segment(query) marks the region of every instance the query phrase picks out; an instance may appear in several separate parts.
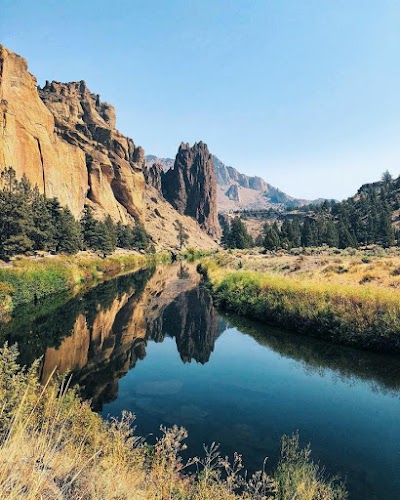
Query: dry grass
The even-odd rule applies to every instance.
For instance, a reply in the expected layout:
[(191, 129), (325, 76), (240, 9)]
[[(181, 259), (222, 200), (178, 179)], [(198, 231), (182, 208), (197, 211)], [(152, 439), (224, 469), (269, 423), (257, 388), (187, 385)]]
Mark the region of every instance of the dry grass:
[(201, 264), (213, 286), (214, 293), (220, 305), (242, 315), (280, 324), (298, 332), (368, 349), (392, 351), (400, 351), (400, 296), (397, 292), (399, 277), (396, 270), (400, 267), (399, 255), (366, 255), (360, 252), (355, 253), (319, 251), (309, 255), (295, 255), (286, 253), (262, 255), (254, 251), (221, 252)]
[(355, 286), (358, 285), (383, 288), (394, 290), (400, 289), (400, 248), (384, 249), (377, 247), (371, 247), (367, 249), (359, 250), (354, 249), (340, 250), (324, 248), (307, 248), (302, 251), (295, 249), (289, 252), (281, 251), (264, 254), (257, 250), (236, 250), (219, 253), (219, 257), (216, 261), (220, 266), (225, 268), (246, 270), (291, 277), (301, 280), (312, 280), (316, 282)]

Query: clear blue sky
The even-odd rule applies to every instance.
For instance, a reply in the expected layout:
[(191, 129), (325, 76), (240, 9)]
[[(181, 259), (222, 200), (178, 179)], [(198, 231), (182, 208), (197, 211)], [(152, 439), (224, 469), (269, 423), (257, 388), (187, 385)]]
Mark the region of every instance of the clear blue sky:
[(85, 79), (91, 90), (116, 107), (118, 128), (144, 147), (147, 153), (173, 157), (180, 142), (203, 140), (220, 159), (247, 174), (260, 176), (293, 196), (312, 198), (319, 196), (341, 198), (351, 195), (362, 183), (378, 179), (386, 167), (395, 175), (400, 175), (400, 0), (113, 0), (0, 0), (0, 42), (28, 59), (30, 69), (41, 85), (47, 80), (71, 81)]

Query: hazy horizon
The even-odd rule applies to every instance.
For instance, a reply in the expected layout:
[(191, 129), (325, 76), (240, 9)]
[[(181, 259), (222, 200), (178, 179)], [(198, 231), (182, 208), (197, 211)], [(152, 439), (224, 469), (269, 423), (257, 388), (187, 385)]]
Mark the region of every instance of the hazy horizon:
[(326, 3), (315, 0), (301, 2), (256, 0), (245, 6), (241, 1), (133, 1), (121, 0), (113, 3), (90, 0), (85, 2), (42, 0), (39, 4), (23, 0), (3, 0), (0, 10), (0, 43), (27, 59), (30, 71), (42, 86), (46, 80), (70, 81), (85, 80), (91, 91), (116, 107), (118, 128), (151, 154), (161, 157), (174, 157), (181, 142), (203, 141), (220, 160), (248, 175), (256, 175), (294, 197), (312, 199), (321, 197), (342, 199), (352, 195), (363, 183), (377, 181), (386, 168), (396, 177), (400, 172), (400, 30), (400, 1), (355, 0)]

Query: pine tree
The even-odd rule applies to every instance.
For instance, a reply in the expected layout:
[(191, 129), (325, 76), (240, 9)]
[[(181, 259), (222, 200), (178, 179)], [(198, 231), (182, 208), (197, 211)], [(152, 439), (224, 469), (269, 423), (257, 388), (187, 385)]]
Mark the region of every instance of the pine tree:
[(179, 249), (181, 250), (189, 238), (189, 236), (185, 230), (181, 221), (177, 220), (175, 222), (178, 233), (177, 236), (179, 244)]
[(84, 246), (87, 249), (98, 249), (98, 223), (93, 215), (93, 210), (88, 206), (84, 206), (84, 213), (81, 222)]
[(80, 224), (76, 221), (71, 212), (68, 208), (62, 208), (60, 214), (58, 228), (57, 246), (56, 249), (57, 252), (63, 252), (69, 254), (74, 254), (82, 249), (83, 243), (81, 228)]
[[(149, 244), (149, 237), (143, 225), (142, 224), (137, 222), (136, 225), (133, 230), (133, 235), (134, 247), (139, 250), (145, 250), (148, 248)], [(188, 238), (187, 232), (184, 237), (185, 241), (186, 242)]]
[(271, 226), (267, 223), (264, 227), (264, 240), (263, 244), (265, 250), (276, 250), (280, 248), (281, 246), (280, 236), (279, 234), (276, 226)]
[(332, 220), (328, 220), (326, 224), (326, 234), (325, 243), (330, 247), (338, 247), (339, 245), (339, 236), (338, 231), (336, 225)]
[(239, 217), (235, 217), (230, 224), (230, 228), (228, 240), (228, 244), (229, 248), (245, 249), (250, 247), (254, 244), (252, 238), (249, 234), (245, 225)]

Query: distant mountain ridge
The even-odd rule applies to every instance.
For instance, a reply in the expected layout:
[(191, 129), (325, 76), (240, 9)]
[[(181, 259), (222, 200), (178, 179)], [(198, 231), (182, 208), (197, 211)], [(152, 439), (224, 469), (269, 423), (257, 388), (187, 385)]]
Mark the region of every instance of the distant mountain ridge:
[[(269, 184), (263, 178), (256, 176), (248, 176), (239, 172), (235, 167), (225, 165), (217, 156), (212, 155), (217, 181), (217, 189), (218, 211), (222, 213), (237, 210), (251, 210), (286, 207), (287, 208), (301, 206), (311, 203), (320, 203), (324, 201), (323, 199), (313, 200), (313, 201), (291, 197), (279, 189)], [(157, 163), (165, 173), (174, 166), (175, 159), (169, 158), (160, 158), (154, 155), (148, 155), (144, 158), (148, 168)]]

